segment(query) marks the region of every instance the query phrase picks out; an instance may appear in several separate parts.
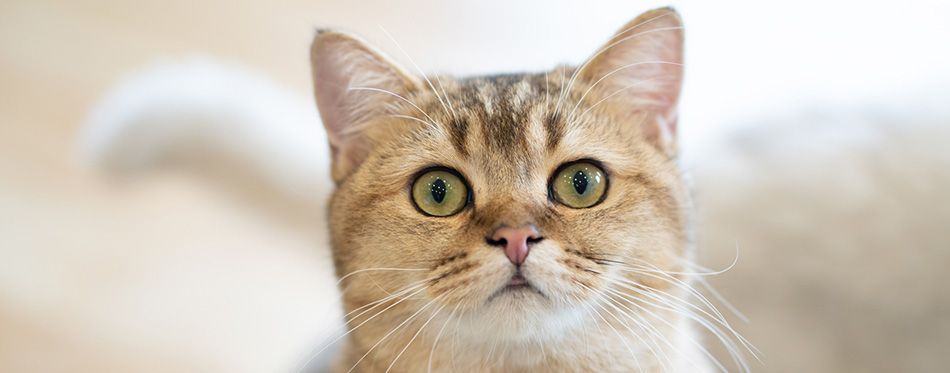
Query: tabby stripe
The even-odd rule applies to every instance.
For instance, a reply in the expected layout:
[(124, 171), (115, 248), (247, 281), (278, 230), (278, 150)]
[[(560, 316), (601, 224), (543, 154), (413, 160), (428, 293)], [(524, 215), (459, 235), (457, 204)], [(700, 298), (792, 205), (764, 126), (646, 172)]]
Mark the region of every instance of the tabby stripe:
[(450, 140), (454, 148), (463, 156), (467, 156), (468, 154), (466, 145), (466, 141), (469, 124), (465, 118), (460, 118), (456, 117), (449, 121), (448, 129), (450, 136)]

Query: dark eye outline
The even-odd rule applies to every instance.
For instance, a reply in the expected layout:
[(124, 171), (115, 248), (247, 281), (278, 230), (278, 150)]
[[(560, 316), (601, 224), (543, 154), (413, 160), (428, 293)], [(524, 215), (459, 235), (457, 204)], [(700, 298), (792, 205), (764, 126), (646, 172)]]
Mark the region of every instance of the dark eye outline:
[[(442, 166), (431, 166), (422, 169), (414, 174), (408, 185), (408, 198), (415, 209), (420, 213), (425, 216), (437, 218), (446, 218), (454, 216), (469, 208), (472, 204), (474, 199), (471, 186), (465, 177), (460, 174), (457, 170)], [(428, 173), (434, 171), (440, 171), (452, 174), (460, 179), (466, 188), (467, 194), (465, 204), (456, 212), (450, 215), (443, 216), (433, 215), (426, 212), (417, 204), (413, 195), (413, 189), (415, 184), (419, 178)]]
[[(548, 182), (548, 196), (550, 200), (559, 205), (574, 209), (588, 209), (596, 206), (602, 203), (610, 192), (610, 174), (608, 170), (601, 161), (590, 158), (584, 158), (564, 163), (565, 164), (560, 165), (550, 176)], [(585, 207), (573, 207), (556, 200), (553, 188), (554, 182), (557, 176), (566, 168), (579, 163), (588, 163), (597, 167), (603, 172), (605, 179), (604, 191), (600, 198), (592, 205)]]

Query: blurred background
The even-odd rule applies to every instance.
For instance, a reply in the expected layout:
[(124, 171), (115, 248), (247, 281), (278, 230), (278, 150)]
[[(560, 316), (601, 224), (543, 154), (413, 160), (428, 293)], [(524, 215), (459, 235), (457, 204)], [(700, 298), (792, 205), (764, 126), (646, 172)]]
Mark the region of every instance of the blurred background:
[[(287, 371), (327, 330), (326, 320), (337, 314), (324, 222), (325, 173), (272, 181), (264, 171), (238, 163), (202, 162), (172, 154), (148, 161), (148, 172), (112, 173), (78, 151), (85, 121), (99, 99), (124, 78), (154, 63), (198, 55), (242, 65), (278, 83), (295, 101), (310, 102), (308, 46), (316, 27), (332, 26), (358, 33), (410, 67), (408, 54), (426, 71), (459, 74), (548, 70), (559, 63), (580, 63), (622, 25), (650, 8), (674, 4), (686, 22), (687, 74), (680, 116), (681, 163), (692, 180), (696, 203), (699, 262), (712, 269), (734, 268), (709, 280), (749, 321), (731, 315), (735, 328), (761, 350), (762, 365), (753, 361), (753, 371), (864, 372), (941, 372), (950, 364), (950, 274), (944, 269), (950, 262), (950, 121), (950, 3), (938, 0), (893, 2), (801, 1), (779, 4), (752, 1), (454, 2), (428, 1), (228, 1), (0, 0), (0, 371)], [(301, 167), (326, 170), (309, 157)]]

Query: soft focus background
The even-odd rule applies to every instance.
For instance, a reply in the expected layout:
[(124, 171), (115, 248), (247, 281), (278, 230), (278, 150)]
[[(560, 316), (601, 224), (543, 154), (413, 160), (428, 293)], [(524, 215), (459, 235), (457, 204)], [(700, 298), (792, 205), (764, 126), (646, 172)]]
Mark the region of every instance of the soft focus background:
[[(146, 173), (116, 177), (86, 163), (76, 148), (84, 121), (98, 99), (125, 76), (155, 61), (198, 54), (235, 62), (261, 72), (304, 99), (310, 96), (308, 47), (316, 26), (334, 26), (360, 34), (401, 61), (409, 62), (386, 32), (425, 70), (460, 74), (548, 69), (559, 63), (579, 63), (628, 20), (645, 10), (670, 3), (653, 1), (560, 2), (322, 1), (224, 1), (0, 0), (0, 371), (285, 371), (325, 332), (322, 321), (336, 314), (322, 210), (324, 191), (278, 187), (234, 163), (220, 170), (171, 159)], [(764, 365), (753, 361), (754, 371), (863, 372), (941, 372), (950, 364), (950, 276), (945, 268), (950, 262), (950, 72), (950, 3), (943, 1), (863, 2), (796, 1), (784, 4), (728, 1), (674, 1), (687, 26), (687, 76), (680, 119), (684, 167), (692, 177), (697, 201), (700, 262), (714, 269), (726, 268), (738, 254), (736, 267), (710, 280), (750, 321), (731, 318), (737, 329), (759, 348)]]

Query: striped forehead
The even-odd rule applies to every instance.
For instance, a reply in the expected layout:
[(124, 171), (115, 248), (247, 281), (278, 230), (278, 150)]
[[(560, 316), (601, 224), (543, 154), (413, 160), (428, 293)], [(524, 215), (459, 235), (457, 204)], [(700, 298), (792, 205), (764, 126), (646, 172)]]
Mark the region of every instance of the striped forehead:
[(545, 149), (547, 138), (542, 121), (545, 111), (544, 86), (538, 87), (533, 75), (504, 75), (475, 78), (459, 81), (456, 90), (448, 96), (456, 110), (455, 120), (446, 122), (452, 143), (460, 156), (477, 165), (487, 174), (499, 177), (526, 178), (538, 166)]
[(447, 96), (455, 109), (454, 118), (445, 122), (453, 144), (463, 156), (473, 156), (486, 153), (501, 155), (507, 158), (523, 158), (531, 153), (537, 147), (544, 147), (548, 141), (547, 131), (543, 128), (545, 113), (545, 90), (543, 76), (539, 86), (536, 75), (503, 75), (475, 78), (459, 81), (456, 90)]

